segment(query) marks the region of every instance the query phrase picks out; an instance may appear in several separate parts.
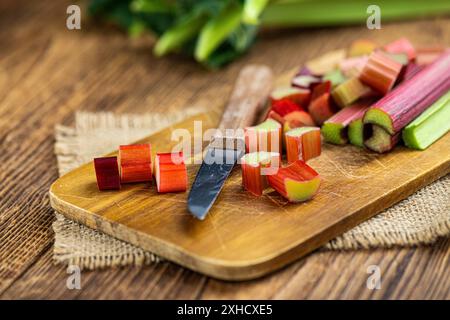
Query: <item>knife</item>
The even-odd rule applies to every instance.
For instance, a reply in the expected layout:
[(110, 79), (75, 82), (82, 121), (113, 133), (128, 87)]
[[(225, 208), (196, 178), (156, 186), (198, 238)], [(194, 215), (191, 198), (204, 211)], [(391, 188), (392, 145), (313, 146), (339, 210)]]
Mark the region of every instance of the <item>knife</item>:
[(272, 89), (273, 81), (273, 74), (269, 67), (261, 65), (250, 65), (243, 68), (238, 77), (218, 127), (219, 131), (212, 140), (206, 150), (202, 164), (195, 179), (188, 197), (188, 209), (196, 218), (203, 220), (211, 208), (223, 187), (225, 181), (236, 163), (245, 153), (245, 146), (243, 130), (244, 128), (253, 124), (261, 108), (265, 106), (266, 101)]

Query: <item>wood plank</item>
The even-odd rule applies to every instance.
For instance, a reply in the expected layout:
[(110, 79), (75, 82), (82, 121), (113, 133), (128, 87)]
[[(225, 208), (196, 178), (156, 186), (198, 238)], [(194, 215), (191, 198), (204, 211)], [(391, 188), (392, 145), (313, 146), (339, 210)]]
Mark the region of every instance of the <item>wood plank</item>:
[[(31, 297), (70, 297), (64, 287), (55, 287), (50, 275), (60, 272), (65, 278), (65, 267), (51, 264), (51, 245), (53, 238), (51, 227), (53, 216), (46, 194), (49, 186), (57, 177), (56, 163), (53, 154), (53, 126), (60, 122), (71, 123), (74, 110), (129, 112), (175, 111), (194, 103), (203, 97), (210, 99), (225, 98), (239, 69), (246, 63), (267, 63), (278, 73), (288, 70), (316, 55), (348, 44), (356, 38), (371, 38), (383, 43), (407, 34), (415, 44), (430, 45), (450, 42), (450, 20), (445, 18), (386, 24), (380, 32), (358, 27), (335, 28), (270, 32), (263, 34), (250, 53), (232, 65), (218, 72), (206, 72), (186, 59), (174, 56), (161, 60), (152, 57), (149, 39), (137, 42), (114, 30), (99, 27), (87, 22), (86, 15), (82, 19), (82, 31), (66, 31), (64, 11), (72, 1), (34, 2), (23, 0), (2, 0), (0, 4), (0, 176), (2, 180), (0, 191), (0, 241), (3, 245), (0, 250), (0, 292), (8, 291), (11, 298), (25, 296), (27, 285), (38, 284)], [(153, 277), (166, 277), (150, 268), (143, 268), (147, 275), (129, 275), (139, 287), (150, 298), (158, 296), (146, 282)], [(107, 290), (109, 283), (98, 281), (96, 289), (92, 288), (81, 297), (114, 297), (115, 290)], [(430, 264), (427, 270), (417, 269), (412, 272), (436, 274), (435, 280), (442, 282), (443, 264)], [(91, 272), (93, 278), (110, 279), (126, 270)], [(413, 292), (416, 297), (429, 297), (426, 293), (408, 286), (403, 286), (402, 297), (408, 297), (408, 292)], [(42, 267), (43, 260), (49, 264), (48, 273), (40, 273), (36, 266)], [(441, 286), (434, 297), (441, 298), (448, 297)], [(180, 279), (184, 284), (193, 273), (185, 271)], [(130, 286), (122, 290), (130, 290), (130, 297), (140, 297)], [(260, 288), (266, 287), (269, 292), (271, 283), (261, 280)], [(434, 260), (442, 259), (444, 252), (436, 252)], [(179, 287), (180, 297), (191, 297)], [(396, 262), (395, 257), (387, 253), (386, 260)], [(215, 286), (219, 289), (228, 287), (219, 281)], [(24, 285), (22, 294), (13, 290)], [(419, 278), (416, 283), (426, 282), (429, 278)], [(239, 291), (247, 289), (236, 285), (233, 290)], [(344, 260), (342, 266), (350, 265), (351, 261)], [(216, 88), (224, 92), (218, 97)], [(106, 278), (103, 273), (112, 274)], [(281, 278), (281, 272), (274, 275)]]
[[(40, 299), (449, 299), (450, 271), (448, 267), (450, 252), (450, 239), (439, 239), (436, 245), (416, 248), (366, 250), (354, 251), (322, 251), (316, 252), (272, 274), (259, 279), (237, 283), (211, 279), (168, 262), (141, 268), (121, 268), (96, 271), (82, 271), (81, 276), (81, 290), (69, 290), (65, 284), (69, 276), (65, 268), (53, 263), (50, 250), (4, 293), (0, 298)], [(381, 273), (381, 290), (369, 290), (366, 285), (368, 275), (367, 268), (371, 264), (379, 265)]]

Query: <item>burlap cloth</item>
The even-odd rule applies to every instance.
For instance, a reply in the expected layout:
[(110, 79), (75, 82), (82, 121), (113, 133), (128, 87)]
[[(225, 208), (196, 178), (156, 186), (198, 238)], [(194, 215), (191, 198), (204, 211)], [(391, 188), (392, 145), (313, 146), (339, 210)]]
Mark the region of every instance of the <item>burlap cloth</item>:
[[(409, 246), (432, 243), (439, 237), (450, 236), (450, 174), (420, 190), (413, 195), (324, 245), (324, 250), (353, 249), (401, 246)], [(110, 113), (94, 113), (80, 112), (76, 114), (74, 127), (57, 126), (55, 150), (60, 174), (67, 172), (99, 155), (104, 154), (116, 149), (118, 145), (132, 142), (199, 112), (199, 109), (188, 109), (169, 118), (162, 114), (128, 115), (117, 116)], [(57, 218), (53, 225), (55, 235), (54, 258), (57, 263), (74, 264), (86, 269), (95, 269), (112, 266), (143, 265), (158, 261), (158, 257), (149, 252), (74, 222), (56, 213)]]

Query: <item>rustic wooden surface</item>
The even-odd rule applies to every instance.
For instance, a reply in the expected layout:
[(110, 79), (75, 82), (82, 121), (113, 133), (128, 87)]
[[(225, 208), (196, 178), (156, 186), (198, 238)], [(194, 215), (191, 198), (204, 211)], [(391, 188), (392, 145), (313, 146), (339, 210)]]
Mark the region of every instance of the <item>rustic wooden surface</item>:
[[(163, 60), (155, 60), (149, 52), (151, 41), (134, 41), (113, 30), (92, 26), (84, 19), (82, 32), (65, 30), (65, 10), (69, 2), (32, 2), (21, 0), (0, 1), (0, 201), (0, 298), (136, 298), (140, 299), (191, 298), (321, 298), (362, 299), (369, 298), (406, 299), (417, 298), (450, 299), (449, 253), (450, 239), (442, 239), (432, 246), (399, 249), (340, 252), (317, 252), (265, 278), (237, 284), (214, 280), (169, 263), (165, 263), (143, 268), (129, 268), (82, 273), (82, 290), (68, 290), (66, 286), (67, 275), (65, 267), (52, 264), (52, 237), (51, 224), (54, 219), (47, 193), (49, 186), (57, 177), (56, 162), (53, 153), (53, 128), (56, 123), (71, 124), (74, 110), (129, 112), (147, 112), (153, 110), (177, 110), (201, 97), (218, 99), (226, 97), (239, 70), (246, 63), (267, 63), (278, 73), (288, 70), (316, 54), (348, 44), (355, 38), (368, 37), (384, 42), (406, 34), (417, 44), (429, 45), (443, 43), (450, 45), (450, 20), (445, 18), (382, 25), (382, 30), (372, 31), (359, 27), (266, 33), (247, 56), (222, 71), (209, 73), (183, 58), (175, 57)], [(380, 291), (366, 288), (367, 266), (377, 264), (381, 268), (382, 282)], [(223, 92), (218, 98), (217, 87)]]

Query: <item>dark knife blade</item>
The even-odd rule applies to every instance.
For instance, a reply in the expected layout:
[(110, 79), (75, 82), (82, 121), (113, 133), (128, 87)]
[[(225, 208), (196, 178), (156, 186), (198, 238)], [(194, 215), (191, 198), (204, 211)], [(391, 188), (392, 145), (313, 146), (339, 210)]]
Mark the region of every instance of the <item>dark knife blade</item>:
[(255, 65), (250, 65), (243, 68), (240, 72), (218, 127), (218, 131), (208, 147), (207, 151), (188, 197), (188, 209), (198, 219), (203, 220), (215, 201), (232, 169), (236, 162), (243, 156), (245, 148), (244, 135), (244, 128), (253, 124), (258, 112), (264, 107), (267, 99), (272, 89), (273, 77), (271, 70), (267, 66)]
[(243, 150), (227, 149), (221, 149), (209, 147), (194, 182), (188, 198), (188, 208), (191, 213), (199, 219), (203, 220), (212, 206), (221, 190), (225, 181), (229, 175), (238, 159), (240, 159), (244, 153)]

